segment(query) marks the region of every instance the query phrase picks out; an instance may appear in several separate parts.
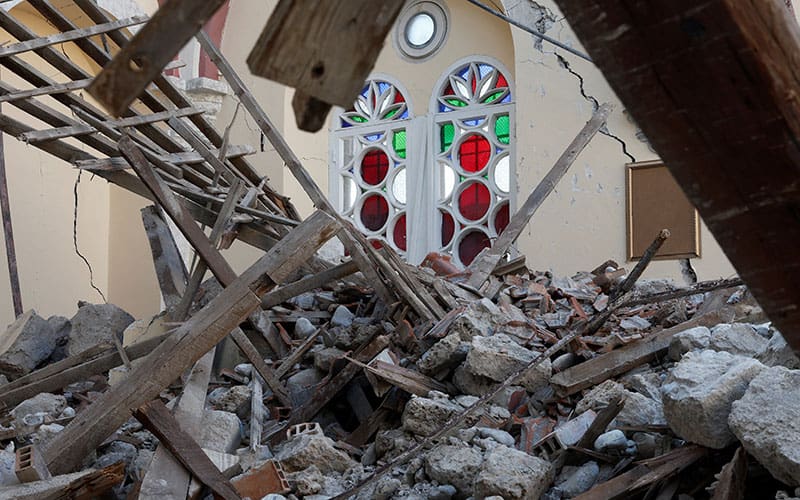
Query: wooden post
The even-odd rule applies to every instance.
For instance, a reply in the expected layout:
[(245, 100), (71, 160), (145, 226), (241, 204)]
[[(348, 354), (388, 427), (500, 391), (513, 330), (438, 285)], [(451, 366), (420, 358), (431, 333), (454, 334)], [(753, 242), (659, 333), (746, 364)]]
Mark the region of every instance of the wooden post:
[(555, 0), (575, 32), (614, 91), (663, 160), (773, 324), (796, 352), (800, 352), (800, 261), (796, 250), (800, 245), (800, 182), (800, 98), (800, 66), (796, 63), (800, 47), (800, 28), (782, 0), (655, 0), (644, 2), (609, 0)]
[(2, 217), (5, 244), (12, 300), (15, 316), (18, 317), (23, 313), (23, 309), (16, 257), (8, 191), (4, 149), (3, 134), (0, 132), (0, 210)]

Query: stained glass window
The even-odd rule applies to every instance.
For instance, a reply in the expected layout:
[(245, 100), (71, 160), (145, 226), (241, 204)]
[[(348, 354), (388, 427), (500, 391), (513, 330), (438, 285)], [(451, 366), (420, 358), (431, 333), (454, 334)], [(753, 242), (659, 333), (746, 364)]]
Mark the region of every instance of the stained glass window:
[(410, 113), (404, 93), (393, 83), (384, 79), (372, 79), (367, 82), (351, 108), (341, 113), (337, 119), (336, 144), (336, 154), (332, 163), (332, 191), (336, 191), (339, 211), (354, 221), (357, 227), (363, 231), (373, 246), (379, 248), (387, 244), (402, 254), (407, 251), (406, 194), (406, 163), (408, 142), (407, 125)]
[(455, 261), (466, 266), (506, 228), (510, 215), (510, 195), (513, 191), (512, 163), (513, 153), (511, 122), (513, 111), (513, 103), (508, 79), (495, 65), (481, 61), (471, 61), (457, 66), (443, 78), (435, 103), (435, 149), (439, 166), (436, 180), (441, 229), (441, 246), (439, 250), (452, 253)]
[[(424, 120), (413, 120), (406, 96), (397, 83), (381, 78), (369, 79), (351, 108), (344, 111), (336, 118), (331, 190), (341, 212), (350, 218), (374, 246), (391, 248), (417, 264), (430, 251), (450, 253), (457, 264), (466, 266), (507, 227), (513, 208), (511, 196), (514, 191), (514, 106), (508, 77), (494, 64), (484, 61), (469, 61), (455, 66), (442, 77), (432, 96), (430, 109)], [(420, 24), (414, 34), (423, 37), (424, 25)]]

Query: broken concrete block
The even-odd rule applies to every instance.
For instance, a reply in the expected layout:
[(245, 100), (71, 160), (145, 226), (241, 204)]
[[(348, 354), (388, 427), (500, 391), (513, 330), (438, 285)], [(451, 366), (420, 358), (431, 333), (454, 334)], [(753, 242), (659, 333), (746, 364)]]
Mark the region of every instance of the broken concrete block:
[(332, 440), (320, 432), (305, 432), (294, 435), (286, 441), (280, 450), (276, 453), (275, 457), (283, 466), (287, 472), (294, 472), (306, 469), (314, 464), (323, 474), (331, 472), (344, 472), (357, 464), (344, 452), (335, 448)]
[(433, 399), (414, 396), (406, 405), (401, 418), (403, 429), (414, 434), (422, 436), (429, 436), (434, 432), (451, 417), (463, 410), (462, 406), (449, 400), (446, 397)]
[(15, 447), (14, 443), (12, 442), (7, 445), (5, 449), (0, 449), (0, 486), (9, 486), (19, 484), (20, 482), (15, 473), (16, 458)]
[(455, 371), (452, 379), (455, 386), (464, 394), (475, 396), (481, 396), (492, 390), (498, 383), (488, 378), (472, 374), (464, 365), (460, 365)]
[(3, 352), (0, 356), (0, 372), (14, 379), (31, 372), (41, 363), (49, 358), (57, 346), (58, 338), (57, 333), (50, 324), (31, 309), (22, 315), (13, 323), (8, 328), (2, 336), (3, 341), (0, 348)]
[(433, 376), (442, 371), (458, 365), (464, 361), (470, 348), (470, 343), (462, 339), (458, 333), (450, 333), (436, 343), (422, 355), (418, 363), (418, 367), (422, 373)]
[(331, 318), (331, 326), (336, 327), (350, 327), (355, 319), (355, 315), (344, 305), (339, 305), (336, 309), (334, 313)]
[(753, 357), (763, 351), (769, 341), (758, 334), (751, 325), (742, 323), (734, 323), (732, 324), (721, 324), (717, 325), (711, 329), (711, 338), (708, 348), (712, 350), (727, 352), (732, 354)]
[(775, 331), (765, 347), (756, 357), (759, 361), (768, 366), (783, 366), (792, 369), (800, 368), (800, 360), (795, 354), (792, 348), (786, 342), (780, 332)]
[(628, 445), (628, 441), (624, 433), (618, 429), (614, 429), (598, 436), (593, 445), (595, 450), (602, 452), (608, 450), (624, 450)]
[(728, 419), (732, 403), (743, 396), (750, 381), (766, 367), (756, 360), (721, 352), (705, 350), (687, 353), (679, 363), (675, 366), (662, 387), (664, 410), (669, 427), (681, 438), (711, 448), (721, 449), (732, 443), (736, 438), (725, 423)]
[(449, 484), (455, 487), (460, 494), (466, 497), (472, 493), (473, 483), (483, 461), (483, 455), (474, 448), (464, 445), (440, 445), (430, 451), (425, 458), (425, 471), (428, 476), (440, 484)]
[(788, 369), (784, 367), (772, 367), (761, 371), (750, 383), (742, 398), (734, 402), (727, 422), (733, 432), (742, 443), (746, 451), (752, 455), (777, 479), (792, 486), (800, 486), (800, 402), (800, 371)]
[(154, 338), (161, 336), (173, 327), (165, 325), (168, 319), (166, 314), (161, 314), (150, 318), (136, 320), (129, 324), (124, 330), (122, 336), (122, 342), (125, 347)]
[(323, 372), (330, 372), (331, 369), (335, 361), (343, 358), (347, 354), (343, 351), (335, 347), (327, 347), (314, 352), (314, 366), (319, 370)]
[(233, 453), (238, 447), (241, 441), (241, 424), (239, 419), (235, 414), (228, 412), (216, 410), (206, 410), (203, 415), (199, 436), (197, 440), (198, 444), (203, 448), (226, 453)]
[(242, 385), (236, 385), (229, 388), (222, 388), (216, 389), (208, 395), (208, 401), (215, 409), (224, 411), (234, 413), (241, 417), (245, 416), (249, 413), (251, 401), (252, 390), (250, 386)]
[(315, 368), (307, 368), (296, 373), (287, 379), (286, 384), (291, 399), (294, 406), (298, 407), (310, 400), (314, 392), (315, 386), (321, 382), (324, 377), (324, 373)]
[(416, 443), (415, 439), (413, 434), (401, 428), (380, 431), (376, 434), (375, 443), (375, 453), (377, 458), (384, 458), (384, 460), (390, 460), (406, 450)]
[(515, 440), (513, 436), (507, 432), (500, 429), (489, 428), (483, 427), (478, 427), (477, 430), (479, 435), (483, 438), (488, 438), (492, 439), (501, 444), (510, 447), (515, 447)]
[[(472, 347), (467, 356), (465, 366), (472, 374), (487, 377), (498, 382), (504, 381), (509, 375), (526, 366), (539, 355), (521, 346), (505, 334), (497, 334), (490, 337), (475, 336), (472, 341)], [(552, 374), (550, 360), (545, 359), (518, 383), (529, 391), (533, 392), (547, 385)]]
[(304, 317), (299, 317), (295, 323), (294, 334), (295, 338), (304, 339), (313, 334), (317, 329), (308, 319)]
[(502, 319), (503, 315), (502, 311), (490, 299), (484, 298), (479, 301), (471, 303), (453, 322), (450, 327), (449, 332), (458, 334), (462, 341), (469, 341), (476, 336), (488, 336), (493, 334), (498, 326), (506, 323)]
[(624, 425), (637, 426), (653, 424), (657, 425), (666, 423), (661, 402), (650, 398), (642, 394), (626, 390), (620, 383), (612, 380), (607, 380), (589, 391), (576, 407), (576, 413), (582, 413), (590, 409), (597, 411), (607, 406), (610, 401), (618, 396), (622, 397), (625, 402), (623, 408), (614, 420), (611, 425)]
[(125, 328), (133, 322), (134, 318), (122, 309), (112, 304), (97, 304), (79, 303), (79, 310), (71, 320), (71, 329), (67, 349), (70, 356), (76, 355), (103, 342), (113, 346), (113, 335), (121, 340)]
[(554, 480), (554, 470), (551, 463), (518, 450), (502, 446), (497, 446), (486, 454), (480, 470), (474, 482), (473, 495), (476, 500), (483, 500), (493, 495), (498, 495), (507, 500), (516, 499), (532, 499), (539, 498)]
[(20, 403), (10, 412), (16, 422), (21, 424), (24, 418), (29, 415), (42, 414), (55, 419), (62, 413), (67, 406), (67, 402), (64, 396), (47, 393), (41, 393)]
[(708, 348), (711, 338), (711, 331), (706, 327), (701, 326), (699, 327), (691, 328), (676, 334), (671, 338), (668, 354), (670, 358), (675, 361), (679, 361), (684, 354), (691, 351), (704, 349)]
[(561, 498), (573, 498), (590, 489), (595, 483), (598, 477), (600, 470), (599, 465), (595, 461), (590, 461), (583, 465), (579, 466), (564, 466), (556, 480), (557, 488), (561, 495)]

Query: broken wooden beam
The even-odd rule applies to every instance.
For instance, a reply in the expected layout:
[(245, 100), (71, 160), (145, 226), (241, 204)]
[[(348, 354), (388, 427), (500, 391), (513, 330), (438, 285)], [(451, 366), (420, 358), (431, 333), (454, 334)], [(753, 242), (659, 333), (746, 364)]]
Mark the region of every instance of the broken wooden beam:
[(339, 225), (328, 215), (318, 211), (289, 233), (269, 251), (203, 308), (178, 328), (129, 374), (127, 382), (106, 392), (79, 414), (44, 450), (51, 471), (57, 473), (71, 470), (79, 466), (84, 457), (129, 418), (131, 408), (136, 408), (153, 399), (188, 367), (226, 336), (260, 306), (262, 294), (282, 282), (326, 241), (339, 230)]
[(142, 423), (146, 429), (155, 435), (161, 444), (167, 447), (176, 459), (196, 478), (211, 489), (214, 494), (225, 500), (240, 500), (241, 498), (229, 481), (222, 474), (203, 451), (190, 434), (182, 430), (176, 419), (159, 399), (138, 407), (133, 413), (134, 417)]
[(720, 323), (733, 321), (733, 315), (732, 311), (724, 309), (716, 311), (712, 311), (671, 328), (666, 329), (612, 351), (576, 365), (552, 376), (551, 383), (558, 393), (564, 395), (570, 395), (582, 390), (597, 385), (610, 378), (621, 374), (652, 360), (657, 356), (666, 352), (673, 336), (685, 330), (699, 326), (710, 327)]
[(293, 103), (298, 123), (303, 130), (316, 131), (324, 124), (324, 117), (333, 105), (349, 108), (362, 88), (380, 52), (388, 32), (405, 4), (404, 0), (387, 0), (380, 2), (369, 0), (348, 0), (344, 2), (322, 3), (312, 0), (281, 0), (275, 8), (247, 59), (248, 66), (252, 73), (297, 89)]
[(163, 4), (153, 16), (103, 69), (89, 88), (89, 93), (105, 106), (113, 116), (121, 116), (163, 69), (223, 4), (226, 0), (172, 0)]
[(613, 110), (613, 105), (606, 103), (599, 107), (582, 129), (565, 150), (550, 170), (529, 195), (526, 201), (513, 216), (506, 227), (494, 242), (491, 247), (482, 251), (467, 268), (465, 272), (469, 275), (466, 284), (476, 289), (480, 289), (483, 284), (528, 224), (535, 213), (566, 173), (570, 167), (596, 134), (605, 124), (610, 114)]
[(796, 54), (800, 53), (800, 28), (782, 0), (712, 0), (700, 3), (689, 0), (657, 0), (649, 2), (621, 2), (614, 0), (556, 0), (584, 47), (702, 217), (715, 238), (762, 308), (795, 352), (800, 352), (800, 267), (795, 250), (800, 243), (800, 223), (795, 212), (800, 203), (800, 184), (796, 183), (800, 154), (800, 103), (791, 96), (800, 95)]
[(4, 241), (12, 301), (15, 317), (19, 317), (24, 311), (22, 302), (21, 293), (16, 256), (16, 252), (14, 239), (7, 180), (5, 154), (4, 139), (0, 132), (0, 214), (2, 218)]
[(141, 216), (152, 254), (157, 279), (164, 303), (168, 309), (176, 305), (185, 293), (187, 280), (187, 272), (183, 260), (168, 226), (159, 213), (157, 207), (152, 205), (141, 209)]

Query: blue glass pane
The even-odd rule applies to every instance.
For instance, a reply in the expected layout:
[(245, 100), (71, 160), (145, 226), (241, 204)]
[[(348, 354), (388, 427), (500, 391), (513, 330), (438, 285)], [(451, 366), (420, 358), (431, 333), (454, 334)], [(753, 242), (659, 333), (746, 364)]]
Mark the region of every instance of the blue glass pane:
[(383, 133), (375, 133), (377, 134), (368, 135), (364, 137), (369, 141), (373, 142), (379, 140), (383, 137)]
[(467, 65), (458, 72), (458, 76), (459, 76), (462, 78), (466, 79), (467, 74), (471, 66)]
[(503, 103), (507, 103), (511, 101), (511, 96), (510, 92), (499, 102)]
[(369, 89), (370, 87), (368, 83), (362, 90), (360, 94), (362, 96), (366, 97), (366, 96), (369, 91)]
[(341, 127), (344, 128), (351, 127), (352, 125), (348, 123), (344, 120), (340, 120), (341, 124)]
[(391, 85), (388, 83), (383, 81), (379, 81), (381, 82), (378, 82), (378, 87), (381, 94), (385, 92)]
[(487, 74), (493, 70), (493, 67), (489, 65), (485, 64), (480, 64), (478, 66), (480, 77), (481, 78), (485, 77)]

